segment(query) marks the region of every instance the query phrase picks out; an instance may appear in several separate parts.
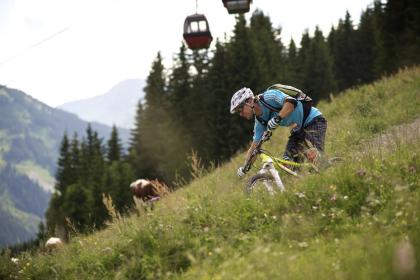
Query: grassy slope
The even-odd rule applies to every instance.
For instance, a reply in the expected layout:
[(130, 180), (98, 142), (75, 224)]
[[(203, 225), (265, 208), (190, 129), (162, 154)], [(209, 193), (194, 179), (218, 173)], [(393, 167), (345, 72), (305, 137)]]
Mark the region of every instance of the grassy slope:
[[(59, 252), (52, 254), (41, 253), (21, 255), (20, 265), (13, 265), (6, 256), (0, 259), (0, 278), (65, 279), (155, 279), (159, 278), (192, 279), (264, 279), (276, 278), (311, 279), (389, 279), (401, 277), (420, 278), (420, 223), (418, 219), (420, 208), (419, 172), (420, 168), (420, 128), (410, 129), (404, 127), (398, 131), (390, 130), (391, 126), (414, 122), (420, 115), (420, 68), (401, 71), (395, 76), (348, 92), (334, 98), (332, 102), (318, 105), (329, 120), (327, 143), (327, 154), (344, 156), (346, 162), (319, 174), (309, 175), (302, 179), (284, 178), (288, 192), (273, 197), (262, 194), (248, 197), (242, 192), (244, 182), (237, 179), (234, 171), (244, 158), (242, 154), (158, 203), (154, 211), (138, 210), (137, 215), (115, 220), (108, 229), (89, 236), (77, 236)], [(287, 133), (285, 128), (276, 132), (274, 140), (266, 146), (271, 150), (283, 150)], [(398, 265), (397, 251), (409, 260)], [(410, 266), (412, 259), (417, 259), (417, 267)], [(389, 131), (384, 137), (378, 138), (378, 134)]]

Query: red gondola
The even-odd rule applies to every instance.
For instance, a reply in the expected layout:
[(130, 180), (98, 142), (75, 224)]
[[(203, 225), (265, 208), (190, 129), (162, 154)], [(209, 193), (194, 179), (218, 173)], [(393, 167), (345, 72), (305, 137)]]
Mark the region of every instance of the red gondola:
[(248, 12), (250, 9), (250, 2), (251, 4), (252, 0), (222, 0), (224, 5), (228, 11), (229, 14), (244, 13)]
[(189, 16), (185, 19), (184, 26), (184, 31), (183, 36), (189, 48), (194, 50), (199, 49), (208, 48), (213, 38), (212, 37), (210, 32), (209, 25), (206, 18), (203, 14), (195, 14)]

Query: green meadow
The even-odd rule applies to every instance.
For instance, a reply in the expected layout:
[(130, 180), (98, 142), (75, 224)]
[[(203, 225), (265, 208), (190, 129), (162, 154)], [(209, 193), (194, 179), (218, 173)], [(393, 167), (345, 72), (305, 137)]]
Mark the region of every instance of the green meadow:
[[(236, 170), (243, 162), (245, 153), (240, 153), (224, 164), (207, 170), (195, 165), (195, 180), (156, 203), (152, 209), (140, 202), (130, 216), (122, 217), (108, 206), (113, 218), (107, 228), (89, 235), (82, 235), (73, 231), (71, 241), (59, 250), (48, 252), (41, 246), (38, 251), (21, 253), (17, 265), (11, 261), (10, 252), (5, 251), (0, 258), (0, 279), (398, 279), (420, 279), (420, 68), (409, 68), (371, 84), (348, 90), (317, 105), (328, 120), (326, 147), (326, 157), (340, 156), (341, 162), (319, 173), (311, 173), (299, 179), (282, 174), (287, 191), (273, 196), (263, 192), (249, 195), (244, 193), (245, 182), (258, 168), (254, 166), (246, 179), (237, 179)], [(289, 130), (279, 127), (265, 148), (273, 152), (282, 153)]]

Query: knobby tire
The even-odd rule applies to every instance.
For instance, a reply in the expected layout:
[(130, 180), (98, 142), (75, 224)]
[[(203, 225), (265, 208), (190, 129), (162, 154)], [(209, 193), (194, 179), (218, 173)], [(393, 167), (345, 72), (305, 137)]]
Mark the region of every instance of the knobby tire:
[(272, 188), (275, 192), (277, 187), (275, 182), (274, 179), (271, 174), (265, 173), (260, 173), (262, 174), (257, 174), (251, 177), (249, 181), (247, 183), (245, 189), (245, 193), (249, 194), (253, 192), (258, 188), (264, 188), (264, 190), (267, 190), (265, 184), (264, 186), (264, 182), (271, 185)]

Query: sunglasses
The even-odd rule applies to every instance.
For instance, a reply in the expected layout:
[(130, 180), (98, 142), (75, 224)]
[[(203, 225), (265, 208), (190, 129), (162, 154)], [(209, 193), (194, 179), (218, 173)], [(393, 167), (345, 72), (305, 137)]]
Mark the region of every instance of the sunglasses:
[(235, 111), (235, 113), (240, 114), (243, 110), (244, 105), (240, 105), (242, 106), (237, 107)]
[(250, 105), (249, 104), (245, 102), (245, 104), (244, 102), (241, 106), (237, 107), (238, 108), (234, 111), (238, 114), (240, 114), (243, 110), (245, 105), (249, 106), (250, 107), (252, 106)]

